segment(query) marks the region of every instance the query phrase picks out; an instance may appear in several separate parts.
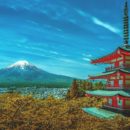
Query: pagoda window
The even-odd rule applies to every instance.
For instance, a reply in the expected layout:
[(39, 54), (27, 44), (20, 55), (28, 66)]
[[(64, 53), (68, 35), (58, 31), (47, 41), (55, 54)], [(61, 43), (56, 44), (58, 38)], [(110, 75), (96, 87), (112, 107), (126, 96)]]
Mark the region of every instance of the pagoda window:
[(116, 65), (114, 63), (110, 65), (113, 67)]
[(130, 67), (129, 64), (130, 66), (130, 61), (125, 61), (126, 65), (126, 67)]
[(129, 60), (130, 58), (130, 56), (125, 56), (126, 60)]
[(126, 100), (125, 102), (125, 106), (128, 107), (130, 107), (130, 100)]
[(123, 67), (123, 61), (120, 61), (119, 64), (120, 67)]
[(130, 76), (126, 75), (126, 79), (130, 79)]
[(118, 61), (123, 60), (123, 57), (120, 57), (119, 56)]
[(119, 80), (119, 86), (122, 87), (123, 85), (123, 80)]
[(118, 96), (117, 98), (117, 102), (118, 106), (122, 108), (123, 102), (121, 99), (120, 100)]
[(110, 81), (110, 86), (113, 87), (114, 85), (114, 81)]
[(112, 99), (110, 97), (108, 100), (108, 104), (111, 105), (112, 105)]
[(126, 87), (130, 87), (130, 80), (125, 80), (125, 83)]

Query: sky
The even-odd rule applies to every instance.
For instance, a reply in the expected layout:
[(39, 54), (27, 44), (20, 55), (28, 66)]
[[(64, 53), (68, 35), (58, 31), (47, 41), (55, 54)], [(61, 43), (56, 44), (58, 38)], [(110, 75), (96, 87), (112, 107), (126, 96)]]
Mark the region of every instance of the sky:
[(103, 71), (103, 65), (93, 65), (90, 63), (91, 59), (94, 59), (105, 55), (115, 50), (118, 46), (122, 45), (123, 41), (122, 31), (123, 25), (122, 21), (123, 17), (124, 0), (0, 0), (0, 68), (4, 68), (17, 61), (22, 60), (26, 60), (48, 72), (80, 78), (87, 78), (88, 75), (94, 74)]

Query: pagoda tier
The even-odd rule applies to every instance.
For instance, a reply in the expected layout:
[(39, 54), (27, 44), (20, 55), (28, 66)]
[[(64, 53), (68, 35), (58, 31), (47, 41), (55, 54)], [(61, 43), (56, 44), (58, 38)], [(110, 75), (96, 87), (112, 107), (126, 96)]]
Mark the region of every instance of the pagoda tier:
[(86, 91), (86, 95), (87, 97), (96, 96), (101, 97), (99, 96), (106, 98), (107, 102), (103, 107), (106, 108), (116, 110), (125, 111), (129, 111), (130, 113), (130, 92), (128, 91), (124, 91), (120, 90), (116, 91), (100, 90), (96, 90), (94, 91)]
[(116, 69), (116, 70), (109, 72), (104, 72), (104, 73), (92, 76), (89, 76), (89, 79), (93, 80), (98, 79), (106, 79), (107, 82), (106, 89), (130, 89), (130, 70), (126, 69)]
[[(103, 106), (104, 108), (113, 110), (118, 111), (118, 110), (121, 111), (122, 114), (125, 113), (130, 115), (130, 45), (128, 44), (129, 42), (129, 26), (128, 8), (128, 3), (126, 0), (125, 4), (124, 13), (124, 43), (122, 47), (119, 47), (112, 53), (97, 59), (91, 61), (92, 64), (96, 64), (101, 63), (111, 64), (111, 66), (106, 68), (104, 72), (100, 74), (92, 76), (89, 76), (89, 79), (95, 80), (96, 79), (105, 79), (107, 82), (105, 89), (105, 90), (86, 91), (86, 95), (84, 95), (88, 97), (95, 96), (102, 97), (107, 99), (107, 102), (105, 106)], [(83, 110), (89, 113), (91, 111), (92, 114), (95, 113), (100, 116), (105, 113), (104, 112), (95, 111), (96, 109), (91, 108), (87, 109), (88, 108), (84, 109)], [(101, 114), (99, 113), (101, 112)]]
[(119, 62), (123, 63), (128, 62), (130, 63), (130, 46), (124, 47), (126, 46), (122, 47), (119, 47), (116, 49), (117, 50), (112, 53), (97, 59), (91, 61), (92, 64), (104, 63), (111, 64), (115, 63), (115, 66), (119, 66), (117, 65), (121, 63)]

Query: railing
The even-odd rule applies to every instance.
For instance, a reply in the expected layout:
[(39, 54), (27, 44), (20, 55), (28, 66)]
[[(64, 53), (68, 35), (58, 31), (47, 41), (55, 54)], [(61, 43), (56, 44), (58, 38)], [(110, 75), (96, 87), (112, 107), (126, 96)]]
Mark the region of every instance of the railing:
[(130, 84), (125, 85), (121, 84), (120, 84), (117, 86), (111, 85), (109, 84), (105, 87), (108, 89), (130, 89)]
[(106, 88), (109, 89), (123, 89), (123, 84), (117, 85), (119, 86), (113, 86), (115, 85), (108, 84)]
[(106, 108), (110, 109), (109, 108), (111, 109), (120, 110), (128, 110), (130, 109), (125, 109), (121, 107), (115, 107), (108, 104), (107, 104), (102, 107), (108, 109)]
[(110, 71), (121, 68), (122, 69), (126, 68), (130, 68), (130, 64), (123, 64), (121, 65), (117, 66), (119, 67), (111, 66), (106, 68), (105, 70), (106, 72)]

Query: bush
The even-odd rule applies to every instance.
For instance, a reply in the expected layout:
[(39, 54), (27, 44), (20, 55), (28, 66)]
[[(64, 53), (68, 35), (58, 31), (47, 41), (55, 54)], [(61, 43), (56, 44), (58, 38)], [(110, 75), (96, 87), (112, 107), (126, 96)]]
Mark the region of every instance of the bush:
[(90, 98), (84, 97), (78, 98), (74, 98), (70, 100), (60, 99), (55, 99), (55, 98), (51, 96), (46, 99), (35, 99), (31, 96), (22, 96), (16, 93), (9, 93), (5, 94), (1, 94), (0, 97), (0, 130), (129, 130), (130, 128), (130, 118), (126, 118), (118, 117), (112, 120), (105, 120), (94, 117), (89, 115), (81, 110), (82, 107), (94, 107), (92, 106), (100, 107), (105, 101), (100, 98)]

